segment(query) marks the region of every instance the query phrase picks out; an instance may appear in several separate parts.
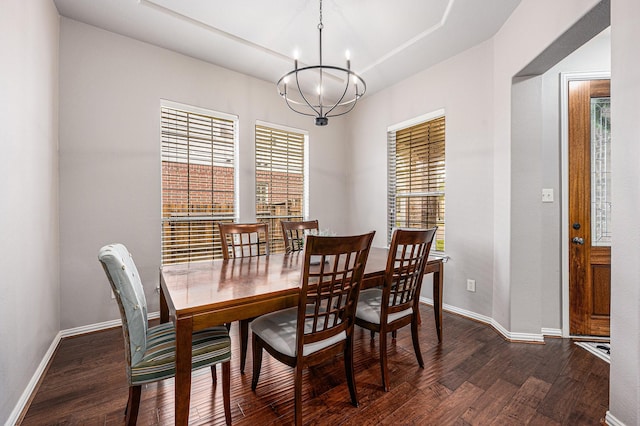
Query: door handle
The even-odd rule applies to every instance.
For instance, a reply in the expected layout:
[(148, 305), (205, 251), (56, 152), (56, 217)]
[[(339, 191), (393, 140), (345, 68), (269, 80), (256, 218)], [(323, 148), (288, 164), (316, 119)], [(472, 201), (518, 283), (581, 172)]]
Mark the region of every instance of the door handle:
[(572, 239), (572, 243), (580, 245), (584, 245), (584, 239), (579, 237), (575, 237)]

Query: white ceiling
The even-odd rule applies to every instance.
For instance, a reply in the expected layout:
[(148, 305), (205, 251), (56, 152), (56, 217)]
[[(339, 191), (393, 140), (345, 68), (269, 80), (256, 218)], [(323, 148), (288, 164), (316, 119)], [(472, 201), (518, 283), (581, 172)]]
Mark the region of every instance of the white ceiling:
[[(318, 42), (319, 0), (311, 0), (54, 0), (60, 15), (165, 48), (274, 83), (285, 73), (292, 69), (294, 52), (298, 51), (300, 66), (317, 64), (319, 53)], [(323, 63), (345, 67), (345, 51), (350, 50), (352, 69), (365, 79), (368, 94), (382, 89), (488, 39), (496, 33), (521, 0), (323, 0)]]

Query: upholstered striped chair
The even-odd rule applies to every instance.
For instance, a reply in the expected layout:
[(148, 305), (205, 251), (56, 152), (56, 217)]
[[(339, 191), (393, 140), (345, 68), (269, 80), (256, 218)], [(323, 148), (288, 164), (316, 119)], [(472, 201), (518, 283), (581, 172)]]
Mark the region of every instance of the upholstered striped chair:
[[(125, 413), (126, 425), (136, 425), (142, 385), (147, 383), (154, 382), (175, 376), (175, 331), (173, 323), (166, 323), (151, 327), (148, 326), (146, 299), (140, 277), (131, 255), (123, 244), (111, 244), (100, 248), (99, 259), (109, 280), (122, 317), (127, 377), (129, 384), (129, 397)], [(213, 374), (216, 364), (222, 363), (223, 377), (223, 395), (225, 416), (227, 424), (231, 424), (230, 404), (230, 362), (231, 354), (228, 330), (222, 325), (193, 333), (193, 351), (192, 370), (211, 366)]]

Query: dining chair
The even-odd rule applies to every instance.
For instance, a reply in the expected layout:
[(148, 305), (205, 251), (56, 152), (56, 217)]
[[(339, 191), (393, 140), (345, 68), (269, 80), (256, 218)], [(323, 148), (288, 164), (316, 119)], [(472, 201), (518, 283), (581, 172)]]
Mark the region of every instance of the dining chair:
[(299, 251), (303, 249), (305, 231), (314, 230), (318, 231), (319, 227), (318, 220), (311, 220), (307, 221), (280, 221), (283, 234), (283, 239), (286, 253), (289, 253)]
[(414, 350), (419, 366), (424, 369), (424, 364), (419, 345), (418, 327), (419, 323), (419, 297), (424, 274), (424, 270), (437, 227), (425, 230), (398, 229), (394, 231), (388, 257), (383, 286), (379, 288), (366, 289), (360, 293), (357, 305), (355, 324), (370, 330), (372, 339), (376, 332), (380, 334), (379, 349), (379, 354), (382, 378), (382, 385), (385, 391), (389, 391), (389, 376), (387, 350), (387, 334), (391, 331), (394, 339), (397, 330), (410, 324)]
[[(109, 281), (120, 311), (124, 340), (127, 378), (129, 386), (129, 396), (125, 412), (125, 421), (127, 425), (135, 425), (138, 415), (142, 385), (170, 378), (175, 376), (175, 358), (176, 348), (175, 329), (172, 322), (149, 327), (147, 315), (147, 305), (141, 280), (133, 259), (125, 246), (121, 244), (110, 244), (101, 248), (98, 256)], [(223, 401), (226, 423), (231, 425), (230, 396), (230, 370), (231, 346), (228, 331), (223, 325), (194, 332), (192, 339), (192, 370), (211, 366), (213, 381), (215, 385), (215, 365), (221, 363), (223, 375), (222, 381), (223, 391)]]
[(352, 404), (358, 406), (353, 361), (353, 329), (356, 304), (371, 243), (375, 232), (362, 235), (334, 237), (308, 235), (304, 250), (304, 261), (298, 306), (257, 317), (251, 324), (252, 331), (253, 365), (252, 390), (256, 391), (261, 369), (263, 348), (277, 360), (295, 369), (294, 402), (294, 420), (297, 425), (302, 425), (302, 372), (305, 367), (319, 364), (339, 354), (343, 354), (346, 377)]
[(268, 223), (245, 223), (241, 224), (235, 223), (218, 223), (222, 245), (223, 259), (251, 257), (265, 255), (269, 255), (268, 230)]
[[(252, 257), (265, 255), (269, 255), (268, 232), (268, 223), (246, 223), (242, 224), (232, 223), (219, 223), (219, 227), (222, 244), (223, 259)], [(240, 372), (244, 374), (248, 344), (249, 328), (249, 324), (254, 318), (244, 319), (239, 321), (239, 328), (241, 353)]]

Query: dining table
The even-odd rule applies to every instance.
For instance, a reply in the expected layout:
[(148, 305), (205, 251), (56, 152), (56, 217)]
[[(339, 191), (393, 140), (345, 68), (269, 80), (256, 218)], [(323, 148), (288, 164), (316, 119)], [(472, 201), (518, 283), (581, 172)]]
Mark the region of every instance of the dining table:
[[(304, 256), (301, 252), (231, 259), (223, 259), (164, 265), (160, 268), (160, 322), (174, 321), (176, 335), (175, 416), (175, 425), (188, 425), (191, 383), (192, 333), (198, 330), (239, 320), (252, 318), (282, 309), (297, 306)], [(443, 257), (429, 257), (424, 272), (433, 274), (433, 304), (438, 341), (442, 342), (442, 325)], [(369, 253), (361, 288), (369, 288), (382, 285), (387, 263), (388, 249), (372, 247)]]

